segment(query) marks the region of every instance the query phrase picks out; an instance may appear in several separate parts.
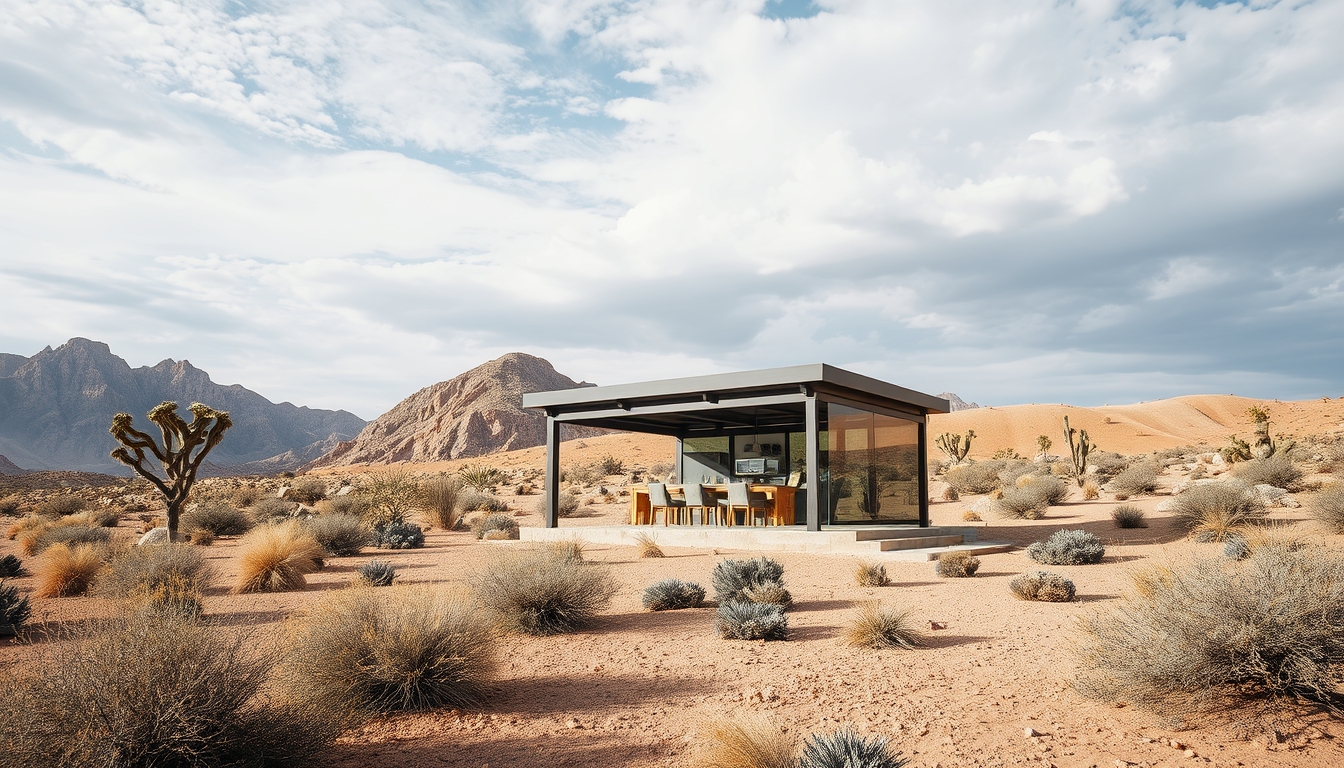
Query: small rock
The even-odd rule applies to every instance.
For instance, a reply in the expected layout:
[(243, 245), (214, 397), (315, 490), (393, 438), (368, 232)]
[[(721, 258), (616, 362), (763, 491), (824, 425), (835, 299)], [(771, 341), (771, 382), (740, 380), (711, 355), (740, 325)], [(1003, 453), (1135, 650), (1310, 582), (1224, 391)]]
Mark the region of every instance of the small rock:
[(1197, 753), (1192, 749), (1185, 749), (1183, 755), (1187, 758), (1192, 758), (1197, 757)]
[[(170, 539), (169, 532), (167, 527), (157, 527), (147, 532), (138, 540), (137, 545), (156, 545), (164, 543)], [(179, 532), (171, 535), (171, 541), (179, 543), (184, 543), (188, 540), (185, 534)]]
[(583, 726), (574, 718), (570, 718), (566, 723), (566, 728), (571, 729), (579, 729)]
[(1024, 736), (1028, 738), (1037, 737), (1041, 735), (1038, 731), (1031, 727), (1025, 727), (1024, 730)]

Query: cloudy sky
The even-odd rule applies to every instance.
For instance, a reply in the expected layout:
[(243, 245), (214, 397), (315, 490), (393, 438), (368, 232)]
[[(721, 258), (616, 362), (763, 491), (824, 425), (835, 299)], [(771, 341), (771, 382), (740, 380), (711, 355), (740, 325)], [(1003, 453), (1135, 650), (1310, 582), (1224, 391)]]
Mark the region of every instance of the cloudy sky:
[(410, 392), (512, 349), (543, 355), (571, 377), (606, 383), (822, 360), (931, 392), (950, 390), (980, 402), (1122, 403), (1204, 391), (1298, 399), (1344, 392), (1344, 3), (899, 0), (275, 0), (10, 0), (0, 5), (0, 351), (29, 355), (77, 335), (103, 340), (135, 366), (185, 356), (224, 383), (241, 383), (274, 399), (376, 416)]

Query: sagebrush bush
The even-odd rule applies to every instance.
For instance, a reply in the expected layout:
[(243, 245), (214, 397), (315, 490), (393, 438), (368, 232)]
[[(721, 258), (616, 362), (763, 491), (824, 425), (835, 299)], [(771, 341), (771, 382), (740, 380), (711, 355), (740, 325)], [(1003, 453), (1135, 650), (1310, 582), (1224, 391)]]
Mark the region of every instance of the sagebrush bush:
[(248, 532), (254, 526), (254, 519), (246, 513), (230, 505), (220, 501), (210, 501), (193, 505), (184, 512), (180, 521), (180, 529), (185, 530), (205, 530), (217, 536), (240, 536)]
[(12, 554), (7, 554), (0, 558), (0, 578), (18, 577), (26, 574), (21, 561), (18, 557)]
[(645, 589), (642, 596), (642, 605), (646, 610), (657, 611), (694, 608), (702, 605), (707, 591), (700, 585), (674, 578), (667, 578), (654, 583)]
[(231, 497), (232, 504), (239, 508), (246, 508), (257, 502), (261, 497), (261, 490), (255, 486), (244, 486), (235, 490)]
[(299, 512), (299, 505), (291, 501), (275, 497), (266, 497), (256, 502), (249, 508), (256, 521), (265, 522), (291, 518)]
[(1003, 516), (1014, 519), (1041, 519), (1050, 506), (1060, 503), (1067, 495), (1067, 485), (1062, 481), (1052, 476), (1031, 475), (1021, 486), (1013, 486), (1005, 489), (1002, 496), (998, 501), (996, 507)]
[(884, 587), (892, 584), (884, 564), (873, 562), (861, 562), (856, 566), (855, 575), (855, 581), (857, 585), (867, 587)]
[(1096, 500), (1100, 498), (1100, 488), (1097, 482), (1093, 479), (1089, 478), (1083, 484), (1082, 489), (1085, 500)]
[(395, 568), (390, 562), (374, 559), (363, 564), (356, 571), (358, 581), (371, 586), (390, 586), (398, 575)]
[(1234, 480), (1196, 485), (1174, 499), (1173, 513), (1175, 518), (1195, 535), (1198, 540), (1223, 541), (1229, 536), (1262, 519), (1268, 514), (1265, 506), (1245, 483)]
[(1339, 711), (1339, 692), (1344, 686), (1344, 555), (1332, 548), (1269, 545), (1258, 548), (1240, 562), (1219, 558), (1192, 559), (1164, 571), (1159, 578), (1147, 578), (1115, 605), (1083, 617), (1076, 688), (1086, 696), (1109, 702), (1127, 702), (1169, 717), (1191, 719), (1212, 712), (1238, 712), (1243, 704), (1255, 701), (1271, 715), (1287, 716), (1289, 699), (1302, 697)]
[(307, 584), (305, 576), (321, 568), (325, 553), (320, 544), (296, 521), (254, 527), (240, 542), (239, 578), (232, 590), (234, 594), (302, 590)]
[(499, 530), (507, 533), (509, 539), (517, 539), (519, 527), (517, 522), (511, 516), (500, 514), (493, 514), (476, 519), (470, 527), (477, 539), (482, 539), (488, 531)]
[(1111, 515), (1114, 525), (1118, 528), (1127, 529), (1146, 528), (1147, 524), (1145, 513), (1138, 507), (1131, 505), (1119, 505), (1112, 510)]
[(982, 494), (989, 493), (1001, 487), (999, 472), (1004, 469), (1005, 462), (992, 460), (967, 463), (953, 468), (946, 473), (945, 481), (960, 494)]
[(321, 600), (295, 628), (284, 663), (284, 679), (301, 700), (316, 702), (326, 709), (352, 705), (367, 714), (426, 709), (474, 707), (482, 703), (497, 669), (496, 638), (489, 622), (466, 597), (426, 587), (393, 587), (385, 590), (351, 589), (338, 591)]
[(743, 560), (725, 559), (716, 565), (711, 574), (711, 584), (715, 592), (715, 600), (721, 604), (746, 600), (745, 592), (749, 587), (765, 584), (783, 585), (783, 565), (766, 556)]
[(742, 591), (741, 598), (746, 601), (754, 603), (776, 605), (786, 609), (792, 606), (793, 601), (790, 592), (779, 582), (766, 582), (765, 583), (751, 584)]
[(286, 705), (265, 693), (275, 656), (230, 628), (152, 612), (134, 612), (128, 616), (80, 624), (56, 643), (43, 644), (17, 677), (2, 684), (7, 705), (24, 716), (0, 718), (0, 743), (6, 744), (5, 764), (19, 766), (301, 766), (326, 764), (326, 753), (348, 721), (342, 711), (319, 711), (314, 705)]
[(137, 599), (166, 610), (178, 610), (191, 615), (198, 614), (201, 608), (200, 599), (214, 577), (214, 570), (207, 562), (199, 549), (186, 544), (162, 544), (133, 547), (113, 559), (97, 580), (96, 593), (108, 597)]
[(106, 550), (104, 546), (89, 544), (70, 545), (60, 543), (49, 546), (37, 560), (34, 569), (37, 582), (33, 592), (36, 597), (48, 598), (76, 596), (86, 593), (92, 585), (98, 573), (103, 567)]
[(1071, 565), (1094, 564), (1100, 562), (1105, 554), (1104, 544), (1095, 535), (1083, 530), (1060, 530), (1053, 533), (1047, 540), (1029, 545), (1026, 552), (1031, 559), (1046, 565)]
[(284, 498), (306, 505), (312, 505), (327, 497), (327, 486), (325, 481), (315, 477), (303, 477), (295, 480), (293, 484), (285, 491)]
[(1157, 488), (1158, 478), (1157, 472), (1153, 466), (1145, 462), (1134, 464), (1117, 475), (1109, 482), (1110, 488), (1114, 491), (1127, 494), (1131, 496), (1153, 492)]
[(32, 555), (39, 554), (54, 544), (65, 544), (69, 545), (88, 544), (107, 546), (112, 541), (112, 531), (107, 528), (82, 525), (56, 525), (35, 531), (31, 537), (23, 539), (23, 548), (26, 553)]
[[(565, 490), (559, 494), (557, 513), (559, 517), (570, 517), (575, 515), (580, 510), (581, 502), (578, 496), (571, 491)], [(536, 505), (536, 511), (544, 516), (546, 508), (546, 499), (544, 495), (538, 501)]]
[(1251, 485), (1265, 484), (1284, 489), (1295, 489), (1305, 473), (1288, 458), (1280, 453), (1266, 458), (1242, 462), (1235, 465), (1233, 473), (1237, 478)]
[(15, 633), (20, 632), (31, 615), (31, 607), (27, 596), (20, 596), (16, 588), (12, 586), (5, 586), (4, 581), (0, 577), (0, 626), (7, 626)]
[(1033, 571), (1014, 577), (1009, 584), (1010, 590), (1018, 599), (1032, 601), (1059, 602), (1068, 602), (1073, 600), (1076, 594), (1076, 588), (1072, 581), (1060, 575), (1044, 571)]
[(361, 518), (346, 514), (332, 513), (307, 519), (304, 524), (308, 532), (318, 543), (328, 555), (341, 557), (357, 555), (366, 546), (373, 543), (374, 537), (373, 533)]
[(727, 720), (715, 720), (708, 726), (706, 742), (691, 763), (696, 768), (797, 768), (796, 741), (762, 715), (745, 711)]
[(788, 621), (781, 606), (765, 603), (739, 602), (727, 602), (721, 604), (716, 613), (715, 630), (722, 638), (745, 640), (786, 640), (788, 633)]
[(462, 484), (459, 479), (446, 477), (437, 477), (422, 483), (422, 506), (434, 523), (443, 530), (455, 530), (461, 521), (460, 500), (462, 493)]
[(960, 500), (960, 495), (956, 488), (948, 484), (943, 490), (941, 494), (942, 500), (952, 502)]
[(814, 734), (804, 744), (797, 768), (902, 768), (908, 764), (899, 751), (893, 751), (888, 737), (875, 735), (870, 737), (861, 736), (849, 726), (829, 734)]
[(869, 603), (862, 606), (852, 618), (845, 628), (845, 641), (852, 646), (874, 649), (913, 648), (921, 644), (922, 637), (908, 611), (899, 610), (874, 603)]
[(1336, 483), (1319, 492), (1309, 505), (1312, 516), (1324, 527), (1330, 532), (1336, 534), (1344, 534), (1344, 483)]
[(95, 527), (112, 528), (117, 526), (120, 521), (121, 514), (119, 510), (111, 509), (94, 509), (66, 516), (56, 523), (56, 525), (79, 525), (89, 527)]
[(618, 588), (609, 570), (604, 566), (559, 558), (543, 549), (523, 552), (506, 552), (498, 556), (470, 580), (480, 602), (496, 616), (505, 629), (531, 635), (550, 635), (573, 631), (590, 623), (599, 611), (606, 607)]
[(372, 506), (367, 498), (353, 494), (337, 495), (327, 501), (331, 513), (352, 515), (367, 520)]
[(19, 497), (15, 496), (7, 496), (5, 497), (0, 497), (0, 516), (17, 516), (21, 505)]
[(463, 512), (480, 511), (495, 513), (507, 512), (509, 508), (507, 502), (493, 495), (470, 490), (462, 493), (460, 497), (460, 504)]
[(666, 556), (657, 543), (655, 538), (648, 533), (640, 532), (635, 537), (636, 544), (639, 548), (641, 558), (662, 558)]
[(35, 514), (50, 518), (58, 518), (84, 511), (89, 506), (83, 498), (71, 495), (62, 495), (44, 501), (38, 504), (34, 509)]
[(377, 547), (387, 549), (400, 549), (423, 548), (425, 540), (424, 534), (419, 526), (403, 521), (393, 521), (373, 530), (373, 540)]
[(583, 563), (586, 546), (582, 539), (575, 537), (546, 543), (543, 547), (551, 556)]
[(981, 565), (981, 561), (968, 552), (954, 551), (941, 554), (937, 559), (935, 567), (936, 573), (940, 576), (952, 578), (960, 578), (973, 577)]

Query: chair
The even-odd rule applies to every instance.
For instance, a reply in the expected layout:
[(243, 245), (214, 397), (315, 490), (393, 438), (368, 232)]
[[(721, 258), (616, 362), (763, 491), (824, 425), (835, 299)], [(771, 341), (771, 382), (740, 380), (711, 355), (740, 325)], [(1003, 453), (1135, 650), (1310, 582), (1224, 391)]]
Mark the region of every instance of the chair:
[(729, 525), (735, 524), (736, 513), (740, 508), (744, 513), (744, 520), (749, 525), (753, 525), (758, 511), (764, 525), (767, 521), (771, 505), (763, 492), (756, 492), (750, 491), (747, 483), (730, 483), (727, 487), (727, 499), (717, 501), (720, 506), (726, 509)]
[(673, 510), (677, 510), (678, 522), (680, 522), (680, 511), (685, 508), (685, 503), (671, 498), (664, 483), (647, 483), (650, 501), (650, 524), (656, 523), (657, 515), (660, 508), (663, 512), (663, 517), (665, 528), (669, 523), (669, 515)]
[(720, 515), (720, 509), (716, 498), (710, 490), (699, 484), (688, 484), (683, 487), (686, 511), (689, 523), (693, 524), (694, 520), (693, 516), (695, 509), (700, 511), (702, 524), (707, 525), (712, 514), (716, 524), (721, 524)]

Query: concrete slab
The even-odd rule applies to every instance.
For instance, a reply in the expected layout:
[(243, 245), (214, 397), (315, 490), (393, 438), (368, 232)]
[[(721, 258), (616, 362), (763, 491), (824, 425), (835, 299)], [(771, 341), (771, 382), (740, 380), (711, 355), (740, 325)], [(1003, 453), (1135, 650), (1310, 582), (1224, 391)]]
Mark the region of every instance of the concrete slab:
[(810, 532), (799, 528), (690, 526), (581, 526), (550, 528), (520, 528), (520, 541), (542, 542), (559, 541), (576, 538), (592, 544), (635, 545), (640, 534), (652, 536), (659, 545), (675, 547), (761, 551), (825, 553), (860, 555), (888, 555), (883, 546), (895, 542), (911, 551), (922, 551), (936, 547), (975, 541), (977, 531), (974, 527), (927, 527), (907, 526), (857, 529), (836, 527)]

